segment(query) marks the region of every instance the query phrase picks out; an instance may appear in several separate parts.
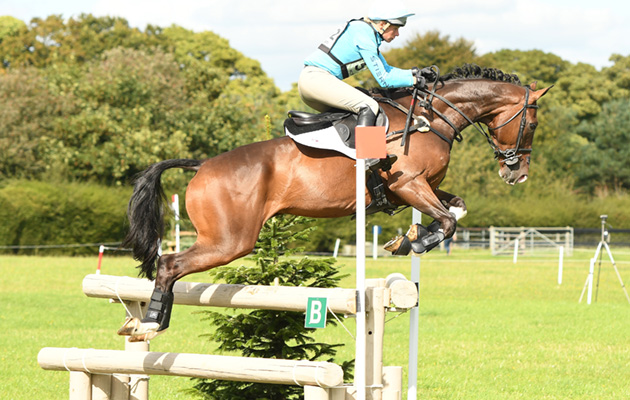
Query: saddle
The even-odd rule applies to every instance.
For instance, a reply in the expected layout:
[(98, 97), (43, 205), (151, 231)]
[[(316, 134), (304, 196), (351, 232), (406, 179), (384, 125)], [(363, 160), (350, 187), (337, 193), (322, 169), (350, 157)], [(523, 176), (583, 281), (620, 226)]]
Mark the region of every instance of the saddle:
[[(288, 118), (284, 122), (285, 132), (291, 137), (311, 133), (315, 133), (325, 135), (332, 133), (329, 128), (334, 128), (341, 142), (350, 149), (355, 149), (355, 130), (357, 123), (357, 114), (341, 110), (333, 110), (317, 114), (293, 110), (288, 112)], [(388, 131), (389, 127), (389, 121), (386, 115), (381, 108), (377, 116), (376, 126), (384, 126)], [(356, 153), (351, 158), (356, 159)]]
[[(351, 158), (356, 160), (355, 137), (355, 132), (358, 116), (350, 112), (342, 110), (334, 110), (318, 114), (291, 110), (288, 114), (289, 118), (284, 121), (285, 134), (295, 141), (306, 146), (337, 151)], [(366, 214), (371, 214), (382, 211), (392, 216), (397, 207), (386, 198), (386, 186), (377, 170), (370, 169), (366, 181), (366, 185), (372, 200), (366, 208)], [(376, 126), (384, 126), (387, 132), (389, 128), (389, 120), (382, 108), (377, 115)]]

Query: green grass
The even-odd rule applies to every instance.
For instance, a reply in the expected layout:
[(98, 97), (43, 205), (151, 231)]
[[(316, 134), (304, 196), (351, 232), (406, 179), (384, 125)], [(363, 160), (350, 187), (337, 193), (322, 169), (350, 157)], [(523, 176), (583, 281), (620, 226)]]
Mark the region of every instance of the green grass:
[[(588, 260), (595, 250), (577, 251), (574, 256), (565, 258), (563, 284), (557, 285), (557, 255), (549, 254), (545, 257), (522, 256), (515, 266), (511, 257), (493, 257), (483, 251), (463, 251), (455, 248), (450, 258), (439, 252), (428, 253), (421, 261), (420, 314), (419, 399), (630, 399), (630, 308), (609, 260), (603, 259), (597, 304), (577, 304), (588, 272)], [(80, 287), (83, 277), (95, 270), (97, 258), (37, 257), (0, 256), (0, 375), (0, 398), (5, 399), (68, 399), (68, 373), (41, 370), (37, 364), (37, 354), (43, 346), (123, 349), (123, 340), (115, 334), (124, 317), (123, 306), (84, 296)], [(201, 337), (209, 328), (194, 308), (176, 305), (170, 330), (150, 343), (152, 351), (214, 353), (216, 345)], [(407, 370), (408, 316), (404, 315), (387, 322), (384, 355), (385, 365), (401, 365)], [(153, 399), (195, 399), (185, 391), (193, 385), (187, 378), (153, 376), (150, 382), (150, 394)], [(393, 272), (409, 273), (411, 260), (407, 257), (367, 260), (367, 278), (384, 277)], [(341, 327), (317, 330), (316, 339), (349, 344), (339, 352), (339, 359), (352, 359), (354, 352), (350, 337)], [(132, 259), (105, 256), (103, 274), (136, 276)], [(630, 253), (612, 249), (622, 278), (630, 283)], [(340, 259), (343, 272), (351, 275), (342, 282), (343, 287), (354, 287), (354, 259)], [(209, 281), (207, 274), (196, 274), (186, 280)], [(354, 320), (343, 320), (350, 330), (354, 332)]]

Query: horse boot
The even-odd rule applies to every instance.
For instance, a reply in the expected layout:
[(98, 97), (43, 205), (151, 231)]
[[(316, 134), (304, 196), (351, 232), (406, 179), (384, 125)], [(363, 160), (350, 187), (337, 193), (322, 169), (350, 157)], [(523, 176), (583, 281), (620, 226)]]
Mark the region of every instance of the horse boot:
[(401, 236), (399, 235), (392, 239), (384, 245), (384, 249), (392, 252), (392, 255), (397, 255), (406, 256), (411, 252), (412, 248), (412, 242), (418, 242), (418, 235), (419, 231), (426, 231), (426, 229), (423, 225), (419, 224), (411, 225), (408, 231), (405, 235)]
[[(371, 171), (375, 172), (379, 170), (388, 171), (391, 169), (391, 165), (396, 162), (397, 156), (393, 154), (389, 154), (383, 159), (366, 159), (366, 172)], [(375, 126), (377, 117), (369, 106), (366, 106), (361, 108), (358, 114), (357, 127)]]
[(169, 326), (174, 297), (173, 292), (162, 292), (159, 288), (155, 288), (152, 294), (145, 318), (141, 320), (137, 318), (128, 318), (123, 326), (119, 329), (118, 334), (125, 336), (131, 336), (129, 341), (132, 342), (146, 341), (152, 339), (165, 331)]
[[(434, 220), (429, 226), (420, 232), (419, 231), (418, 238), (420, 240), (412, 241), (411, 246), (414, 253), (418, 254), (422, 254), (429, 251), (437, 246), (437, 245), (444, 240), (445, 236), (438, 221)], [(418, 230), (420, 231), (422, 227), (421, 224)]]
[(440, 229), (440, 225), (438, 221), (433, 221), (428, 227), (418, 224), (411, 225), (407, 233), (403, 236), (398, 236), (386, 243), (384, 247), (386, 250), (391, 251), (393, 255), (407, 255), (412, 251), (418, 255), (426, 253), (438, 245), (445, 238), (444, 234)]

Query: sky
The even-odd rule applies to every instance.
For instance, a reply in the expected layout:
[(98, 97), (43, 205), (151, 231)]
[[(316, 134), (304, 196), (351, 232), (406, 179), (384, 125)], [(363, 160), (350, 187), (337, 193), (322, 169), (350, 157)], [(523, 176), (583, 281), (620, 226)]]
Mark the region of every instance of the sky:
[[(54, 14), (67, 18), (76, 17), (83, 13), (99, 16), (116, 16), (125, 18), (131, 26), (143, 29), (149, 24), (166, 27), (174, 24), (196, 32), (211, 31), (229, 40), (231, 46), (248, 57), (259, 61), (263, 69), (281, 90), (289, 90), (298, 77), (305, 57), (347, 20), (365, 16), (372, 1), (366, 0), (168, 0), (0, 0), (0, 16), (9, 15), (28, 23), (34, 17), (44, 18)], [(453, 40), (463, 38), (473, 43), (478, 55), (503, 49), (522, 50), (539, 50), (556, 55), (572, 63), (583, 62), (594, 66), (598, 69), (612, 65), (608, 60), (612, 54), (630, 55), (630, 2), (617, 0), (465, 0), (415, 1), (405, 0), (410, 10), (416, 13), (394, 42), (381, 47), (382, 51), (401, 46), (416, 35), (436, 30)]]

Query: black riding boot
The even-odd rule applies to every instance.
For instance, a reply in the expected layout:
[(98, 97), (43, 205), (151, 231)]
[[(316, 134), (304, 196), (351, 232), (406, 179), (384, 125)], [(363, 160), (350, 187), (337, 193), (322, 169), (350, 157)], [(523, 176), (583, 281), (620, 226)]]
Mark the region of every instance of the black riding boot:
[[(393, 163), (397, 160), (397, 156), (393, 155), (387, 155), (387, 158), (381, 159), (366, 159), (366, 171), (378, 171), (380, 168), (384, 171), (388, 171)], [(366, 126), (375, 126), (376, 122), (376, 116), (373, 112), (370, 107), (362, 107), (359, 112), (357, 123), (357, 127)]]
[(376, 120), (376, 115), (371, 109), (371, 108), (366, 106), (366, 107), (361, 108), (358, 114), (357, 127), (366, 126), (375, 126)]

